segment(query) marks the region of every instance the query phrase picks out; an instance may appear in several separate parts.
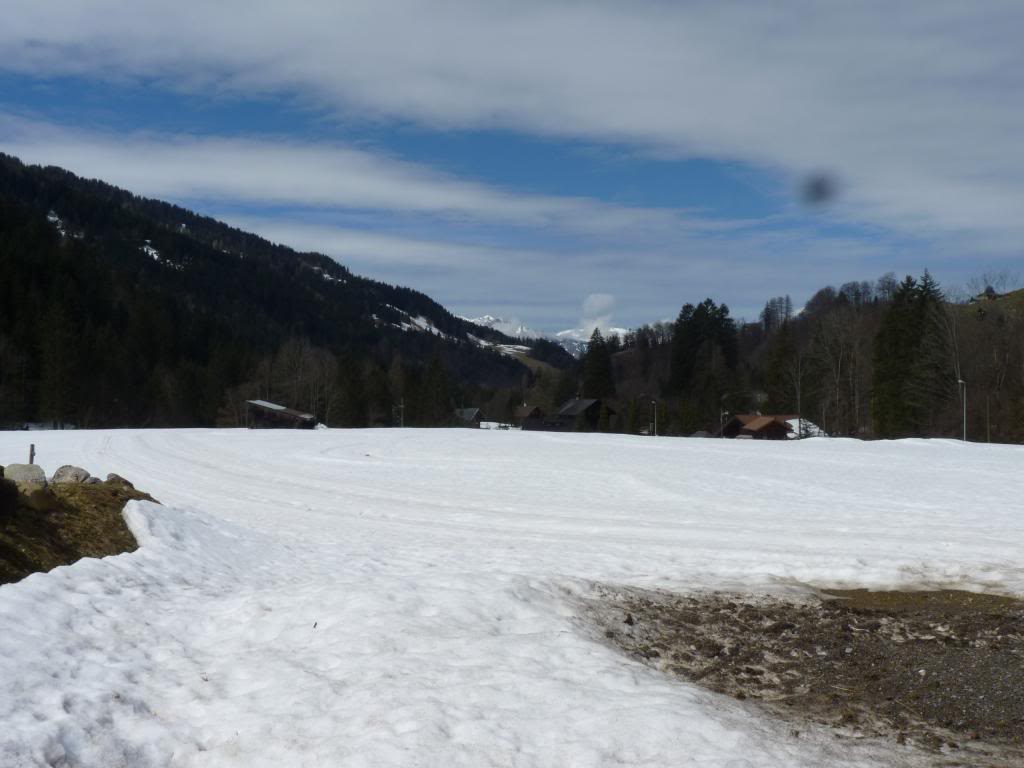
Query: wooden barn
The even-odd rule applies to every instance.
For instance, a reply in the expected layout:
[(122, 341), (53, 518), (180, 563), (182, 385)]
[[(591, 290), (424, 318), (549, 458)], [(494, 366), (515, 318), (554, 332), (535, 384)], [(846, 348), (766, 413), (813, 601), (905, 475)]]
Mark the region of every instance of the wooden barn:
[(262, 400), (247, 400), (247, 427), (252, 428), (274, 428), (315, 429), (316, 421), (314, 414), (305, 413), (274, 403)]
[(539, 430), (543, 429), (544, 419), (544, 415), (541, 409), (536, 406), (530, 406), (525, 404), (516, 409), (515, 416), (515, 424), (525, 430)]
[[(603, 405), (602, 401), (598, 399), (574, 398), (563, 404), (555, 414), (542, 418), (528, 427), (524, 425), (524, 429), (532, 429), (548, 431), (558, 431), (569, 432), (578, 430), (587, 431), (597, 430)], [(614, 411), (608, 409), (609, 416), (614, 415)]]
[(724, 426), (722, 430), (722, 437), (731, 438), (782, 440), (787, 440), (793, 430), (788, 421), (798, 417), (791, 415), (736, 414)]

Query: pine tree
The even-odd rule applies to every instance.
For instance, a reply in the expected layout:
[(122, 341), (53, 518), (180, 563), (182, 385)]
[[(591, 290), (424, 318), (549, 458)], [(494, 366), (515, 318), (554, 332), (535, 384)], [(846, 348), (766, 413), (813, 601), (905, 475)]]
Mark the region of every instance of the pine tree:
[(558, 408), (567, 401), (578, 394), (578, 384), (576, 371), (571, 370), (561, 371), (556, 380), (552, 398), (553, 401), (552, 406)]
[(946, 401), (953, 395), (954, 378), (948, 337), (943, 324), (944, 299), (941, 290), (927, 270), (919, 282), (908, 276), (897, 289), (875, 341), (872, 416), (876, 433), (885, 437), (935, 434), (938, 422), (937, 415)]
[(795, 396), (790, 374), (796, 353), (790, 322), (783, 322), (773, 339), (769, 348), (764, 382), (767, 398), (764, 409), (769, 413), (792, 413), (796, 411)]
[(439, 351), (435, 350), (427, 369), (423, 382), (421, 395), (422, 409), (420, 416), (420, 422), (427, 426), (435, 426), (446, 425), (452, 421), (453, 411), (449, 377), (441, 359)]
[(717, 351), (728, 369), (735, 368), (737, 357), (736, 323), (729, 317), (729, 309), (725, 304), (717, 305), (710, 298), (696, 306), (689, 304), (684, 305), (676, 321), (671, 344), (670, 375), (670, 389), (677, 393), (681, 393), (688, 389), (700, 367), (714, 361)]
[(913, 428), (914, 418), (905, 399), (905, 388), (913, 366), (919, 329), (918, 316), (916, 309), (917, 283), (909, 274), (897, 289), (874, 342), (874, 373), (872, 387), (872, 417), (875, 431), (879, 436), (891, 438), (909, 434)]
[(955, 395), (955, 379), (949, 339), (944, 322), (944, 298), (941, 289), (926, 270), (918, 284), (915, 309), (917, 313), (918, 335), (913, 364), (910, 369), (905, 389), (905, 395), (913, 416), (915, 432), (919, 434), (934, 434), (938, 427), (938, 416), (944, 404)]
[(59, 303), (54, 303), (47, 314), (42, 327), (40, 401), (41, 415), (61, 429), (75, 414), (76, 390), (75, 386), (78, 350), (75, 329), (71, 319)]
[(354, 360), (350, 354), (345, 354), (338, 361), (338, 384), (340, 391), (340, 425), (347, 427), (364, 427), (368, 425), (369, 404), (366, 394), (363, 374), (358, 362)]
[(636, 398), (630, 400), (630, 403), (628, 412), (627, 431), (630, 434), (637, 434), (639, 431), (639, 425)]
[(608, 398), (614, 396), (615, 392), (614, 375), (611, 354), (606, 343), (599, 330), (595, 328), (591, 336), (583, 363), (583, 391), (584, 397), (593, 398)]

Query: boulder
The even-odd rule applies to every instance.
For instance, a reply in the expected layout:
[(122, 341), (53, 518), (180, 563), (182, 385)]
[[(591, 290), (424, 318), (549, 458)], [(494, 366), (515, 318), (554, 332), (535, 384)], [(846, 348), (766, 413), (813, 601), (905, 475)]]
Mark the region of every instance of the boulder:
[(119, 484), (128, 488), (134, 488), (134, 486), (131, 482), (120, 476), (114, 473), (107, 474), (106, 482), (111, 483)]
[(83, 483), (90, 477), (90, 473), (83, 468), (70, 465), (63, 465), (54, 474), (52, 480), (53, 484), (74, 483)]
[(45, 473), (41, 467), (33, 464), (13, 464), (5, 466), (5, 478), (15, 482), (20, 492), (24, 494), (29, 494), (35, 490), (45, 489), (47, 485)]
[(95, 484), (99, 484), (102, 482), (99, 478), (94, 476), (89, 476), (84, 482), (84, 484), (88, 484), (90, 485)]

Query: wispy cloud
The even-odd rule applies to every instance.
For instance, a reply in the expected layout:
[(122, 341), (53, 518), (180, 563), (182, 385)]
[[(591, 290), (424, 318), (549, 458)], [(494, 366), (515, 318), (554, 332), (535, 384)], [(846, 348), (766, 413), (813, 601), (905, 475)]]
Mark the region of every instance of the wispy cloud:
[(181, 200), (225, 200), (265, 205), (282, 205), (427, 215), (457, 220), (501, 222), (515, 226), (559, 228), (589, 235), (609, 235), (622, 231), (698, 229), (703, 228), (718, 230), (746, 226), (750, 223), (705, 219), (676, 210), (614, 205), (596, 199), (519, 192), (456, 177), (431, 167), (394, 158), (386, 153), (338, 143), (310, 143), (287, 137), (267, 138), (179, 135), (144, 133), (120, 134), (78, 131), (57, 125), (0, 113), (0, 146), (26, 161), (63, 166), (81, 175), (102, 178), (141, 194)]
[[(1017, 146), (1024, 126), (1024, 102), (1018, 97), (1024, 52), (1018, 41), (1024, 10), (1015, 0), (968, 3), (951, 0), (813, 5), (804, 2), (630, 3), (523, 0), (512, 5), (481, 0), (312, 2), (288, 6), (266, 0), (195, 4), (105, 0), (9, 0), (0, 29), (0, 68), (31, 74), (69, 74), (154, 80), (165, 87), (229, 93), (285, 93), (344, 115), (407, 120), (439, 128), (505, 127), (548, 135), (625, 142), (654, 152), (735, 159), (797, 176), (826, 168), (843, 179), (842, 215), (906, 232), (966, 232), (1016, 243), (1024, 230), (1018, 213), (1024, 194), (1024, 155)], [(526, 218), (547, 216), (532, 203), (514, 203), (462, 184), (449, 184), (436, 206), (454, 211), (482, 208)], [(422, 205), (424, 185), (413, 178), (406, 205)], [(339, 171), (366, 159), (339, 151), (333, 158)], [(391, 186), (360, 190), (365, 199), (398, 194)], [(407, 170), (384, 165), (376, 175), (406, 178)]]

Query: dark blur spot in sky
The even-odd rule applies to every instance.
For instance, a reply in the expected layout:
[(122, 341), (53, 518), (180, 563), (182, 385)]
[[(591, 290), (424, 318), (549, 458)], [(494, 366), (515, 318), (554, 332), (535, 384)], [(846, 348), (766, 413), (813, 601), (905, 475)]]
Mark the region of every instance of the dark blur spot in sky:
[(815, 206), (826, 204), (836, 197), (838, 190), (838, 184), (833, 176), (823, 173), (815, 173), (805, 178), (801, 186), (801, 196), (804, 203), (808, 205)]

